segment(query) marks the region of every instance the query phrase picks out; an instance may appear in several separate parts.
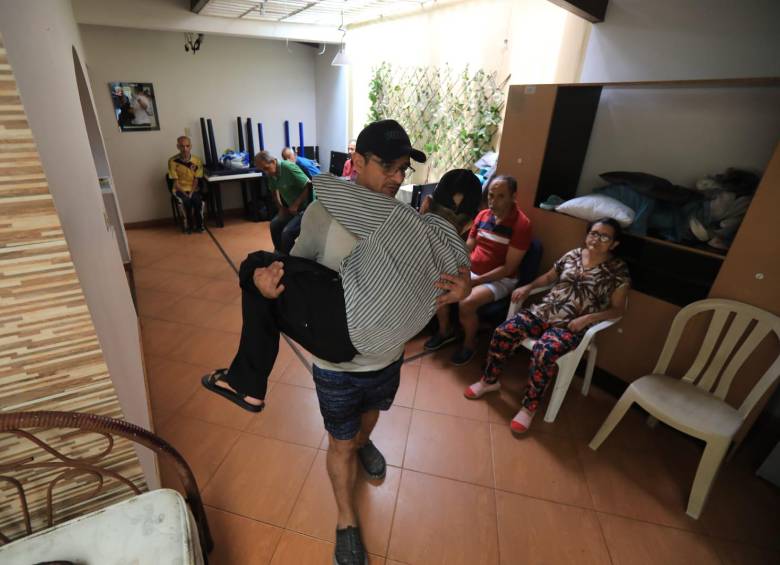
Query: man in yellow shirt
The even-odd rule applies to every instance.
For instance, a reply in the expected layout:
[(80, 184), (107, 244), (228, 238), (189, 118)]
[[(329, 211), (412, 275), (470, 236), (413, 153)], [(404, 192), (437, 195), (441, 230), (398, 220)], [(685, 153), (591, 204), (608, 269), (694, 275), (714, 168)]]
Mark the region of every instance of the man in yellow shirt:
[(202, 195), (199, 189), (199, 181), (203, 176), (203, 161), (198, 157), (191, 154), (191, 139), (186, 136), (180, 136), (177, 140), (177, 146), (179, 153), (171, 157), (168, 161), (168, 178), (172, 180), (171, 191), (184, 212), (185, 231), (191, 234), (193, 230), (199, 232), (204, 231), (203, 210), (204, 205)]

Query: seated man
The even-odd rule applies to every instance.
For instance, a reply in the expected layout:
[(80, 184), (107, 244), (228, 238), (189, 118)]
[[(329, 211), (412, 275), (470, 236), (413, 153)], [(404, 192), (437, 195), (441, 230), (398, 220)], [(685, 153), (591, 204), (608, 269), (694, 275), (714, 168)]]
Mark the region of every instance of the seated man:
[[(491, 179), (487, 185), (488, 208), (479, 213), (469, 233), (466, 247), (470, 250), (472, 291), (468, 297), (459, 303), (459, 317), (464, 333), (463, 346), (452, 355), (451, 362), (456, 365), (465, 365), (472, 359), (475, 350), (478, 325), (477, 309), (481, 306), (508, 296), (515, 288), (519, 266), (531, 243), (531, 222), (515, 203), (517, 183), (513, 177), (500, 175)], [(450, 306), (437, 310), (438, 332), (423, 345), (428, 350), (436, 350), (457, 338), (450, 322)]]
[(286, 160), (278, 161), (267, 151), (260, 151), (255, 158), (255, 166), (265, 174), (269, 188), (276, 196), (279, 212), (271, 221), (270, 228), (272, 240), (276, 252), (282, 255), (287, 255), (291, 250), (300, 231), (301, 219), (312, 195), (311, 181), (296, 164)]
[(168, 161), (168, 178), (172, 181), (171, 192), (181, 206), (184, 212), (185, 231), (189, 234), (193, 231), (200, 232), (204, 231), (203, 212), (203, 200), (199, 188), (199, 181), (203, 176), (203, 164), (200, 158), (191, 154), (191, 139), (186, 136), (180, 136), (177, 140), (177, 146), (179, 153), (171, 157)]
[(354, 168), (353, 161), (353, 155), (355, 151), (356, 145), (355, 140), (351, 140), (348, 145), (348, 153), (349, 157), (345, 163), (342, 172), (342, 177), (354, 181), (356, 177), (356, 172)]
[(316, 161), (307, 158), (302, 156), (298, 156), (292, 148), (286, 147), (281, 152), (282, 159), (296, 164), (306, 175), (309, 179), (321, 173), (320, 168)]

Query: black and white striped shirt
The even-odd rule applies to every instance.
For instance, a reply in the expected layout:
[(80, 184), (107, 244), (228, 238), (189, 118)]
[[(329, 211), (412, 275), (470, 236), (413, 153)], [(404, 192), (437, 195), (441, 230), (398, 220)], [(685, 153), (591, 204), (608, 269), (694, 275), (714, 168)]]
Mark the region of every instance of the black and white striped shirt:
[(464, 243), (449, 222), (434, 214), (421, 215), (409, 206), (395, 199), (330, 175), (314, 176), (313, 183), (318, 200), (338, 222), (360, 240), (352, 251), (342, 262), (340, 269), (344, 290), (349, 335), (356, 350), (365, 355), (380, 354), (404, 343), (421, 331), (436, 312), (435, 298), (442, 292), (433, 286), (442, 273), (456, 274), (459, 266), (470, 267), (469, 255)]

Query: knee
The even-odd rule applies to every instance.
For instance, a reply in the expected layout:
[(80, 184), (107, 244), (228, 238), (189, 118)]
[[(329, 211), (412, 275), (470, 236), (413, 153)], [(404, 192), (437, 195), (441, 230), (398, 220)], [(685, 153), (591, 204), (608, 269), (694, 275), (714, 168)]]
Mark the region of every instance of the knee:
[(329, 450), (333, 452), (336, 455), (342, 457), (346, 457), (357, 450), (357, 445), (358, 439), (357, 435), (351, 439), (343, 440), (336, 439), (330, 434), (328, 435), (329, 441)]

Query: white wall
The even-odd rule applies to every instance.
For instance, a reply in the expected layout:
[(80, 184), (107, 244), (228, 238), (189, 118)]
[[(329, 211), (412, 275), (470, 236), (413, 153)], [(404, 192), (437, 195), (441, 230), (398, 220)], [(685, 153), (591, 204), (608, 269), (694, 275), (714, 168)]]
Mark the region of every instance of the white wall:
[(336, 151), (345, 152), (349, 140), (347, 131), (348, 121), (348, 92), (347, 67), (340, 66), (334, 67), (331, 63), (338, 49), (338, 45), (328, 45), (324, 54), (316, 57), (316, 112), (318, 137), (317, 141), (320, 147), (320, 162), (323, 171), (327, 171), (330, 165), (330, 151)]
[(728, 167), (746, 168), (750, 170), (763, 171), (772, 155), (780, 132), (780, 87), (729, 87), (725, 88), (604, 88), (602, 93), (577, 193), (586, 193), (606, 183), (597, 175), (609, 171), (642, 171), (666, 178), (676, 184), (692, 187), (704, 176), (723, 172)]
[[(370, 104), (368, 93), (373, 68), (385, 60), (395, 66), (448, 66), (459, 71), (468, 65), (471, 72), (481, 69), (496, 73), (499, 83), (511, 75), (509, 84), (528, 84), (574, 82), (579, 74), (582, 49), (591, 24), (546, 0), (467, 0), (463, 2), (442, 5), (430, 4), (416, 14), (382, 20), (369, 24), (350, 27), (346, 37), (347, 51), (353, 62), (350, 68), (350, 134), (355, 137), (366, 123)], [(419, 173), (413, 178), (422, 182), (426, 177), (425, 167), (416, 167)]]
[[(137, 319), (116, 241), (104, 222), (105, 212), (76, 82), (73, 52), (74, 47), (83, 63), (85, 56), (69, 0), (40, 0), (35, 2), (4, 0), (0, 2), (0, 28), (47, 178), (49, 186), (117, 395), (126, 419), (145, 428), (150, 428)], [(157, 485), (153, 456), (147, 449), (139, 449), (139, 454), (148, 484), (153, 488)]]
[(777, 29), (780, 18), (780, 2), (775, 0), (610, 0), (604, 22), (593, 26), (587, 48), (581, 78), (581, 82), (730, 78), (780, 75), (780, 34)]
[[(251, 117), (254, 124), (263, 121), (265, 148), (278, 155), (284, 144), (283, 121), (290, 120), (292, 141), (297, 140), (297, 123), (303, 120), (307, 145), (318, 139), (315, 115), (315, 49), (301, 44), (250, 38), (206, 36), (200, 51), (194, 55), (184, 52), (184, 34), (82, 25), (81, 30), (89, 73), (123, 216), (126, 223), (170, 217), (170, 208), (163, 177), (167, 158), (176, 153), (176, 138), (189, 128), (195, 154), (203, 156), (199, 117), (212, 117), (217, 147), (220, 153), (229, 147), (237, 148), (236, 117)], [(113, 81), (153, 82), (161, 130), (148, 132), (121, 132), (116, 124), (108, 84)], [(233, 190), (227, 184), (223, 190), (225, 208), (241, 206), (237, 182)]]

